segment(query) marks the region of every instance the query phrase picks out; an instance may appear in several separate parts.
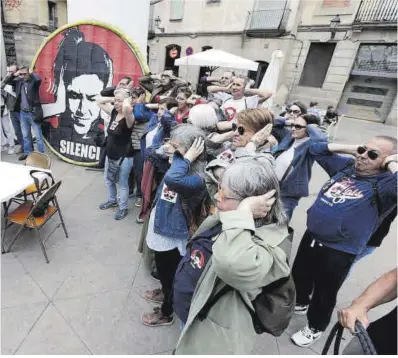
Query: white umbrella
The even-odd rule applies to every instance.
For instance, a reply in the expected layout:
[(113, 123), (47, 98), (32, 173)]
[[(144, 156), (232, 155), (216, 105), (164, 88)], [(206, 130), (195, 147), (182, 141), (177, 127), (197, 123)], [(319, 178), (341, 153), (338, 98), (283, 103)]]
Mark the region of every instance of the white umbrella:
[(175, 66), (185, 65), (188, 66), (215, 66), (227, 68), (242, 69), (256, 71), (258, 68), (258, 63), (229, 53), (224, 51), (215, 49), (211, 49), (206, 51), (200, 52), (193, 55), (180, 58), (175, 61)]
[[(284, 56), (282, 50), (277, 50), (273, 52), (270, 63), (259, 87), (259, 89), (265, 90), (266, 89), (271, 91), (275, 94), (277, 91), (278, 80), (281, 66), (283, 61)], [(263, 103), (263, 107), (270, 108), (272, 107), (274, 94), (273, 96)]]

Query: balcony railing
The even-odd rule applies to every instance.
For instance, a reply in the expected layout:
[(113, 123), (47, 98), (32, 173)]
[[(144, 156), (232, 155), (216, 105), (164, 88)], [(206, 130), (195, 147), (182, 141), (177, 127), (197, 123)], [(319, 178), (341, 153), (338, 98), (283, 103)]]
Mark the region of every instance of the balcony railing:
[(246, 31), (248, 36), (262, 33), (265, 34), (271, 34), (280, 35), (286, 32), (287, 23), (289, 16), (291, 10), (286, 8), (284, 9), (260, 10), (249, 12), (249, 15), (246, 27)]
[(398, 0), (362, 0), (356, 16), (355, 23), (358, 24), (387, 24), (396, 23), (397, 19), (397, 10)]

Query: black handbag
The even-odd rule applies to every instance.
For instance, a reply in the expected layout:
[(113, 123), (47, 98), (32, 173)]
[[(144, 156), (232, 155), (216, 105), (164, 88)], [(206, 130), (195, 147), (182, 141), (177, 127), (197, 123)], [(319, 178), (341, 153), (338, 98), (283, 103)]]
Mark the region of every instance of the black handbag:
[[(38, 194), (38, 198), (39, 197), (43, 194), (42, 191), (42, 186), (41, 186), (38, 178), (31, 174), (38, 173), (43, 173), (47, 175), (51, 180), (51, 185), (48, 184), (47, 177), (44, 182), (45, 184), (46, 182), (48, 188), (56, 183), (51, 173), (38, 170), (31, 170), (29, 173), (32, 178), (33, 178), (35, 186), (36, 186)], [(48, 208), (49, 204), (49, 203), (52, 199), (53, 198), (49, 198), (49, 199), (43, 202), (33, 210), (32, 215), (34, 217), (40, 217), (44, 216)]]

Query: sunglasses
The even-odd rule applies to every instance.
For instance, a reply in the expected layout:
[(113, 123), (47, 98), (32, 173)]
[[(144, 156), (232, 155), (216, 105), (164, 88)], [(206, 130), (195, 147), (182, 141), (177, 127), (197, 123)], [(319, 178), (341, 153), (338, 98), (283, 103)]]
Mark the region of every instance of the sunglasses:
[(294, 128), (297, 130), (304, 129), (307, 127), (302, 125), (296, 124), (290, 124), (292, 125), (287, 125), (287, 127)]
[(243, 126), (237, 126), (234, 122), (232, 125), (232, 130), (234, 133), (237, 129), (240, 136), (241, 134), (241, 136), (244, 135), (244, 134), (246, 130)]
[(361, 155), (367, 152), (368, 157), (372, 160), (376, 160), (379, 156), (378, 152), (374, 150), (368, 150), (366, 146), (359, 146), (357, 149), (357, 153)]
[(296, 115), (300, 114), (302, 112), (299, 110), (290, 110), (290, 109), (287, 111), (290, 115), (292, 113)]

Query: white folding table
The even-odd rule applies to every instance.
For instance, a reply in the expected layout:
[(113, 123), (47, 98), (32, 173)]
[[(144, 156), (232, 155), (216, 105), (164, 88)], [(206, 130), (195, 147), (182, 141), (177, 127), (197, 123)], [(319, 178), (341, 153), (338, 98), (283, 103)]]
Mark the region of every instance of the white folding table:
[[(4, 215), (7, 215), (8, 207), (8, 202), (13, 198), (22, 192), (31, 185), (34, 184), (34, 180), (30, 174), (30, 171), (34, 170), (38, 170), (49, 173), (51, 174), (51, 170), (44, 169), (30, 166), (26, 166), (21, 164), (16, 164), (5, 162), (0, 162), (0, 201), (3, 205), (5, 211)], [(39, 179), (39, 182), (44, 179), (47, 175), (39, 173), (35, 173), (35, 177)], [(2, 241), (2, 254), (3, 252), (3, 239)]]

